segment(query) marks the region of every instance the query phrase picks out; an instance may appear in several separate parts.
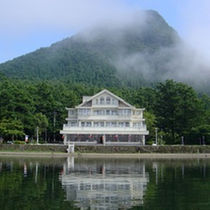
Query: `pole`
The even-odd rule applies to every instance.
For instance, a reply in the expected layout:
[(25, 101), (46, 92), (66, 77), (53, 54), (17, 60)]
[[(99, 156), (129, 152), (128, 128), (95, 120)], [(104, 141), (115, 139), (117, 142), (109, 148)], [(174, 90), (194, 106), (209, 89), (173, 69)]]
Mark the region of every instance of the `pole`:
[(39, 127), (37, 125), (37, 130), (36, 128), (37, 134), (37, 144), (39, 144)]
[(55, 131), (56, 117), (56, 111), (54, 111), (53, 114), (53, 141), (55, 142), (56, 141), (55, 138)]
[(158, 145), (158, 128), (155, 128), (155, 137), (156, 145)]
[(182, 145), (184, 145), (184, 135), (183, 137), (182, 135), (181, 140)]
[(203, 145), (205, 145), (205, 136), (202, 136)]

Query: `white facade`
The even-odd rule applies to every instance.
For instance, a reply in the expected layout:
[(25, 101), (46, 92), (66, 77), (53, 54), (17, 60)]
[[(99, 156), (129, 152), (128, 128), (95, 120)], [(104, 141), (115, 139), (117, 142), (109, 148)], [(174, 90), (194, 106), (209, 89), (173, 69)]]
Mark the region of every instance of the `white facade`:
[(83, 102), (79, 105), (74, 108), (66, 108), (68, 112), (68, 117), (66, 118), (67, 124), (64, 124), (63, 128), (60, 132), (64, 137), (64, 144), (68, 144), (69, 142), (73, 142), (76, 144), (96, 144), (100, 143), (107, 144), (118, 144), (145, 145), (145, 135), (148, 135), (148, 133), (143, 115), (144, 109), (138, 109), (124, 101), (124, 100), (107, 90), (103, 90), (92, 97), (86, 96), (83, 97)]

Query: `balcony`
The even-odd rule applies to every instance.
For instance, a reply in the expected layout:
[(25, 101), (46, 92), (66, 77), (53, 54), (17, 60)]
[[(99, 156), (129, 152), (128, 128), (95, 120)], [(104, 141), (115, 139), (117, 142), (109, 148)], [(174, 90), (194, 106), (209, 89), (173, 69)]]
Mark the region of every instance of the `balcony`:
[(102, 120), (106, 121), (109, 120), (113, 121), (111, 120), (115, 121), (126, 120), (131, 120), (132, 118), (132, 116), (115, 115), (87, 115), (83, 116), (85, 115), (80, 115), (79, 117), (78, 115), (78, 120)]
[(137, 128), (135, 127), (100, 127), (91, 127), (93, 126), (88, 127), (84, 127), (74, 126), (75, 127), (65, 124), (64, 124), (63, 128), (62, 133), (81, 133), (100, 134), (102, 133), (107, 134), (117, 134), (115, 133), (122, 134), (140, 134), (147, 135), (148, 133), (147, 129), (145, 125), (141, 125), (143, 126)]

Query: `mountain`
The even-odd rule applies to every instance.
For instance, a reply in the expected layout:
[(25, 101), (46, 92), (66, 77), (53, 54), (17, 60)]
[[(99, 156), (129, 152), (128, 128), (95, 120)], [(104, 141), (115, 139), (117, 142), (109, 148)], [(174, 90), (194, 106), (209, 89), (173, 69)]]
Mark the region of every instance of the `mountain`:
[(57, 80), (86, 83), (95, 85), (110, 86), (116, 86), (123, 85), (133, 87), (137, 87), (165, 79), (173, 76), (175, 70), (171, 63), (180, 63), (175, 57), (178, 53), (178, 47), (182, 42), (176, 31), (166, 23), (166, 21), (155, 11), (150, 10), (146, 11), (142, 11), (132, 15), (128, 20), (122, 22), (118, 21), (111, 23), (102, 23), (82, 32), (51, 45), (50, 47), (42, 48), (31, 53), (19, 57), (0, 65), (0, 72), (9, 77), (18, 79), (41, 80)]

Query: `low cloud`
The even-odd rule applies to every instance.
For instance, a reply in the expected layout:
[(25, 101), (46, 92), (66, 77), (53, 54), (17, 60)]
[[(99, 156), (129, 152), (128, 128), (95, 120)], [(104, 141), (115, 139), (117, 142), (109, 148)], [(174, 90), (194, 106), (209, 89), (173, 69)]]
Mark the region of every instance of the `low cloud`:
[(163, 47), (159, 49), (152, 54), (147, 52), (126, 54), (123, 53), (118, 55), (116, 59), (112, 60), (112, 64), (117, 68), (120, 74), (126, 75), (128, 71), (130, 75), (134, 74), (136, 78), (139, 74), (140, 79), (146, 80), (147, 82), (152, 83), (158, 81), (163, 81), (167, 79), (172, 79), (190, 84), (196, 88), (205, 90), (208, 85), (210, 78), (210, 65), (200, 53), (194, 50), (190, 46), (183, 44), (177, 43), (177, 45), (170, 47)]

